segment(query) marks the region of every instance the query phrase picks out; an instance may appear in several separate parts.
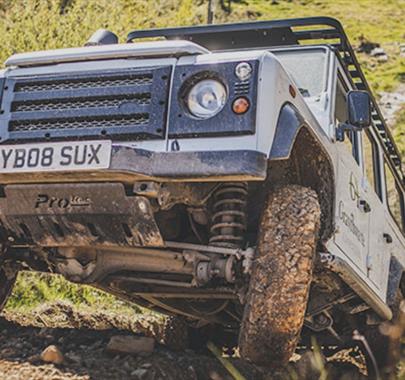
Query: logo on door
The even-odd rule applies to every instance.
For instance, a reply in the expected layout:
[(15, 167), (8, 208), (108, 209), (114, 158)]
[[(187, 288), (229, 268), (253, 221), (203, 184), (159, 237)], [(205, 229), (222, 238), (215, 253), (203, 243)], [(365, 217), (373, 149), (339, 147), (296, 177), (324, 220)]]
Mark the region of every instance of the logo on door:
[(354, 201), (358, 202), (360, 198), (359, 188), (357, 180), (353, 173), (350, 174), (349, 189), (350, 196), (352, 200), (353, 201)]

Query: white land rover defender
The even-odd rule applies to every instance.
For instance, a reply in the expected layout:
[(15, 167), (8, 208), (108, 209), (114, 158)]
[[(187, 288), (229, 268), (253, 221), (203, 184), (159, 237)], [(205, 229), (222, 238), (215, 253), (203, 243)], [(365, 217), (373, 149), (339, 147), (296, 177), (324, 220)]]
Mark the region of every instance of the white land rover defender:
[(0, 306), (4, 306), (19, 269), (59, 273), (73, 282), (91, 285), (148, 308), (181, 317), (194, 333), (198, 328), (202, 335), (236, 337), (242, 357), (261, 365), (276, 366), (287, 362), (298, 345), (308, 347), (314, 334), (322, 346), (340, 346), (351, 342), (354, 329), (365, 335), (380, 366), (390, 365), (393, 351), (377, 328), (380, 323), (394, 318), (405, 286), (404, 179), (399, 154), (340, 23), (328, 17), (136, 31), (130, 33), (126, 44), (118, 44), (114, 33), (99, 30), (86, 47), (17, 54), (9, 58), (0, 76), (0, 203), (1, 265)]

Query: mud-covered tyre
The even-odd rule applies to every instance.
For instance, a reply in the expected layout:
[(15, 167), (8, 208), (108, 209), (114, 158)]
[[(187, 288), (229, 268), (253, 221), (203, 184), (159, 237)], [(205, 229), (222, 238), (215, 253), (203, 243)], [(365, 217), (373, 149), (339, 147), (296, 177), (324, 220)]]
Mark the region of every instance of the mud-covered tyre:
[(259, 365), (270, 367), (275, 367), (285, 365), (292, 355), (298, 342), (304, 319), (310, 285), (312, 278), (312, 273), (320, 222), (320, 208), (316, 193), (310, 189), (295, 185), (291, 185), (279, 189), (269, 194), (268, 200), (263, 212), (258, 235), (257, 254), (253, 267), (239, 337), (239, 345), (241, 356)]
[(0, 269), (0, 311), (2, 311), (10, 295), (14, 285), (16, 278), (17, 274), (16, 273), (11, 275), (6, 273), (3, 269)]

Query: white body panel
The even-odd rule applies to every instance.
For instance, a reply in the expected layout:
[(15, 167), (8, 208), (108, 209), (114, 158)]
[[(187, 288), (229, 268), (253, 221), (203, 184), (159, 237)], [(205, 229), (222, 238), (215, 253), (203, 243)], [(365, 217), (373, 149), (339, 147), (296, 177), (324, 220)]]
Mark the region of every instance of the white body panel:
[(102, 60), (114, 58), (123, 58), (167, 56), (175, 56), (189, 54), (206, 54), (210, 52), (201, 46), (191, 42), (178, 40), (163, 43), (159, 42), (148, 42), (97, 46), (93, 46), (50, 50), (30, 53), (22, 53), (13, 55), (5, 62), (6, 66), (19, 66), (23, 67), (28, 66), (53, 64), (58, 63), (74, 62), (94, 60)]

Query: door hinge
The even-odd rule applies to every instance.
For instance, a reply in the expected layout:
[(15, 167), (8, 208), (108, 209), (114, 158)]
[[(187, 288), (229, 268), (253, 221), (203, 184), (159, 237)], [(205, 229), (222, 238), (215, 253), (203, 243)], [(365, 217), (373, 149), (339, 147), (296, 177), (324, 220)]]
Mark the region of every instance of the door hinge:
[(371, 207), (370, 205), (366, 200), (362, 199), (360, 200), (359, 201), (359, 207), (364, 213), (368, 213), (371, 212)]
[(388, 233), (384, 233), (383, 236), (384, 239), (387, 244), (391, 244), (393, 241), (392, 236)]

